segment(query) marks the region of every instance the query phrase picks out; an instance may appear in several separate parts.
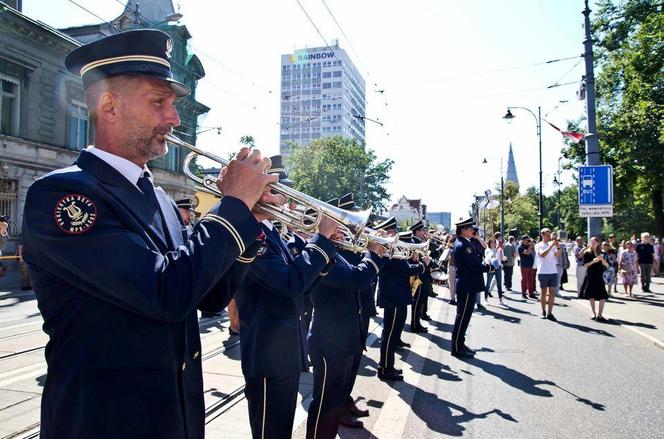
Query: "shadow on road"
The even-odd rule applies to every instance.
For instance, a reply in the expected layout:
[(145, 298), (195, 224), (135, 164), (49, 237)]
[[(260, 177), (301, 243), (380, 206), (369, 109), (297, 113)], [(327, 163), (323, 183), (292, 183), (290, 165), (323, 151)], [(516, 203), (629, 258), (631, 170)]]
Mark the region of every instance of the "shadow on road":
[(614, 336), (608, 332), (604, 330), (581, 325), (563, 321), (559, 320), (557, 323), (562, 326), (578, 330), (585, 333), (601, 335), (614, 338)]

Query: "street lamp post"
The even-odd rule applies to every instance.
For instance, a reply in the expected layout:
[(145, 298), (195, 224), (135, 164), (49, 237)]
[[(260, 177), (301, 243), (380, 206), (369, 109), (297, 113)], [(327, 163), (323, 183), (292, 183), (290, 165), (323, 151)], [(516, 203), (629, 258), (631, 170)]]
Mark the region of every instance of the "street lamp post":
[(535, 119), (536, 123), (539, 148), (539, 186), (538, 209), (539, 229), (538, 233), (543, 229), (543, 189), (542, 156), (541, 120), (541, 107), (538, 106), (538, 110), (537, 115), (528, 108), (515, 106), (507, 107), (507, 111), (503, 118), (509, 122), (516, 117), (511, 112), (512, 109), (520, 109), (529, 112)]

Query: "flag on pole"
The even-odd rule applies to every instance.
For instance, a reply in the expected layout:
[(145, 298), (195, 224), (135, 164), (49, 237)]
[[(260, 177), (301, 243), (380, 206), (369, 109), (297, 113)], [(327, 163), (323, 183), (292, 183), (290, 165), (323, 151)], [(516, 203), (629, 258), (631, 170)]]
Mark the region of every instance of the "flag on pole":
[(565, 132), (558, 128), (558, 127), (547, 121), (546, 122), (565, 137), (575, 143), (580, 143), (583, 139), (585, 136), (585, 134), (577, 132)]

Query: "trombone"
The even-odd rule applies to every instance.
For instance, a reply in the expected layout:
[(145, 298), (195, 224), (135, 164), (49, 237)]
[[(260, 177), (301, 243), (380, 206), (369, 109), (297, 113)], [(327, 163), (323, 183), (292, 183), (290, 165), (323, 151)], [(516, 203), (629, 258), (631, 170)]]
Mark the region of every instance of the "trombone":
[[(292, 210), (284, 205), (276, 205), (260, 202), (256, 203), (254, 210), (259, 213), (281, 222), (285, 226), (311, 233), (317, 228), (323, 216), (325, 216), (339, 224), (344, 233), (348, 233), (354, 242), (358, 240), (363, 231), (371, 213), (371, 209), (356, 212), (343, 210), (277, 182), (268, 185), (272, 192), (283, 196), (285, 200), (289, 200), (298, 205), (300, 209)], [(165, 140), (190, 151), (183, 162), (183, 170), (186, 176), (209, 191), (220, 197), (224, 196), (216, 185), (216, 179), (209, 177), (202, 178), (192, 173), (189, 168), (190, 162), (197, 156), (203, 156), (224, 166), (228, 165), (230, 161), (211, 153), (202, 150), (186, 142), (171, 134), (165, 134)]]

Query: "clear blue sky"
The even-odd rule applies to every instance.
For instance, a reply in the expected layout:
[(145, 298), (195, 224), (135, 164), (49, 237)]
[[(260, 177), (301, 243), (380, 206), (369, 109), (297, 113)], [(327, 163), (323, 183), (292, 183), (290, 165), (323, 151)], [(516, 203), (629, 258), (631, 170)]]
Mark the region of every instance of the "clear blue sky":
[[(482, 193), (500, 179), (499, 161), (512, 141), (522, 188), (538, 185), (538, 155), (535, 119), (528, 113), (515, 111), (517, 119), (509, 126), (502, 119), (507, 106), (542, 107), (542, 115), (561, 128), (584, 113), (584, 105), (575, 98), (576, 84), (547, 89), (550, 85), (580, 80), (584, 64), (578, 59), (543, 65), (532, 64), (583, 54), (583, 0), (528, 0), (496, 1), (416, 0), (409, 2), (386, 0), (325, 0), (350, 42), (342, 35), (321, 0), (299, 0), (329, 44), (336, 37), (367, 80), (367, 116), (384, 122), (384, 127), (367, 123), (367, 143), (380, 157), (396, 160), (389, 188), (393, 201), (402, 195), (423, 200), (431, 211), (452, 211), (453, 220), (467, 213), (474, 193)], [(226, 2), (209, 0), (174, 1), (184, 15), (182, 20), (192, 35), (192, 50), (199, 54), (208, 75), (199, 83), (197, 98), (213, 109), (202, 122), (204, 126), (223, 126), (221, 136), (214, 131), (200, 135), (199, 145), (219, 153), (235, 150), (241, 135), (252, 134), (259, 148), (268, 154), (278, 153), (279, 123), (280, 55), (305, 46), (321, 46), (324, 42), (295, 0)], [(57, 28), (101, 21), (68, 0), (24, 0), (24, 13)], [(562, 143), (560, 134), (543, 124), (544, 193), (553, 193), (553, 180)], [(114, 19), (124, 8), (121, 0), (74, 0), (105, 20)], [(571, 175), (566, 174), (562, 181), (572, 185)], [(483, 158), (488, 157), (490, 165), (480, 165)], [(562, 99), (569, 101), (554, 109)]]

